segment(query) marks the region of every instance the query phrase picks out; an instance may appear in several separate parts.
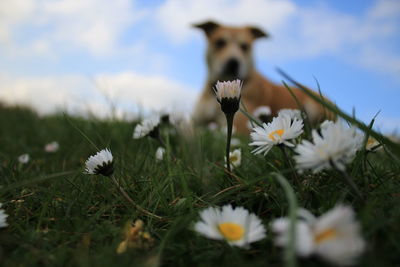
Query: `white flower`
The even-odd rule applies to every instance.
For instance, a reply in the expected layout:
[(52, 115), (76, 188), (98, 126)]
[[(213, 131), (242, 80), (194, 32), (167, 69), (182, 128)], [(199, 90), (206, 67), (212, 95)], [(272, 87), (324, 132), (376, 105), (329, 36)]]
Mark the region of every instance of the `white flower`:
[[(313, 240), (311, 230), (308, 224), (303, 221), (297, 221), (295, 228), (295, 248), (298, 255), (302, 257), (306, 257), (312, 254), (314, 246), (313, 245)], [(280, 218), (273, 221), (272, 226), (272, 230), (276, 235), (274, 241), (275, 245), (283, 247), (288, 245), (290, 236), (289, 231), (290, 223), (289, 219), (285, 218)]]
[(25, 164), (29, 162), (30, 158), (29, 154), (23, 154), (18, 157), (18, 161), (22, 164)]
[[(3, 228), (8, 226), (8, 224), (6, 220), (6, 219), (8, 216), (3, 209), (0, 209), (0, 228)], [(0, 203), (0, 208), (2, 207), (2, 203)]]
[[(295, 245), (296, 251), (299, 256), (306, 257), (315, 254), (327, 261), (334, 264), (341, 265), (351, 265), (355, 263), (357, 257), (361, 255), (365, 248), (365, 242), (360, 233), (360, 224), (355, 220), (354, 211), (349, 207), (340, 205), (316, 219), (309, 211), (303, 210), (302, 213), (296, 223), (296, 240)], [(275, 239), (275, 244), (279, 246), (287, 246), (289, 241), (289, 227), (290, 223), (288, 218), (282, 218), (275, 220), (272, 224), (272, 229), (277, 235)]]
[(217, 98), (217, 100), (220, 104), (221, 105), (221, 109), (226, 115), (229, 114), (235, 114), (239, 108), (239, 106), (241, 95), (242, 84), (240, 80), (233, 80), (235, 81), (230, 81), (222, 82), (218, 81), (216, 85), (213, 89)]
[(156, 151), (156, 159), (159, 161), (163, 160), (164, 155), (166, 151), (163, 147), (158, 147)]
[(298, 109), (282, 109), (278, 111), (278, 116), (281, 115), (286, 115), (293, 119), (297, 118), (298, 120), (302, 120), (302, 115), (300, 110)]
[(237, 79), (237, 80), (222, 82), (218, 81), (214, 88), (214, 91), (219, 102), (221, 102), (223, 98), (234, 98), (238, 99), (240, 98), (242, 85), (241, 81)]
[(293, 147), (294, 145), (287, 140), (290, 140), (296, 138), (303, 132), (303, 121), (296, 118), (292, 120), (289, 116), (285, 115), (281, 115), (273, 118), (272, 122), (267, 124), (263, 123), (263, 127), (256, 126), (251, 134), (252, 143), (249, 145), (258, 147), (252, 151), (254, 154), (264, 153), (265, 156), (274, 145), (283, 144), (287, 146)]
[(335, 167), (341, 170), (345, 170), (345, 165), (353, 159), (358, 149), (360, 148), (363, 141), (363, 135), (357, 132), (355, 127), (345, 127), (341, 122), (328, 122), (321, 129), (320, 135), (316, 130), (312, 130), (312, 135), (313, 143), (305, 140), (295, 148), (295, 152), (299, 155), (294, 156), (297, 165), (297, 169), (301, 172), (306, 169), (312, 169), (315, 173), (324, 169), (328, 169)]
[(326, 129), (335, 124), (334, 123), (334, 122), (330, 120), (326, 120), (320, 124), (320, 129)]
[(157, 128), (160, 122), (160, 118), (158, 116), (155, 116), (145, 119), (139, 124), (135, 127), (133, 137), (134, 139), (138, 139), (147, 136), (152, 136), (158, 128)]
[(57, 152), (59, 149), (59, 143), (55, 141), (52, 142), (47, 144), (46, 144), (44, 148), (45, 152), (52, 153)]
[(253, 114), (256, 118), (261, 119), (265, 117), (267, 117), (271, 115), (271, 108), (268, 106), (260, 106), (256, 108), (253, 112)]
[[(235, 149), (234, 151), (229, 153), (229, 155), (230, 163), (232, 167), (236, 167), (240, 166), (241, 162), (241, 149)], [(225, 161), (226, 163), (226, 159), (225, 157)]]
[(217, 240), (224, 240), (231, 245), (242, 247), (247, 247), (250, 243), (258, 241), (262, 239), (266, 236), (264, 227), (261, 221), (258, 217), (242, 207), (236, 207), (235, 209), (230, 205), (226, 205), (221, 208), (223, 209), (210, 207), (200, 212), (201, 221), (197, 222), (194, 226), (194, 230), (206, 237)]
[(86, 166), (85, 170), (87, 174), (101, 174), (105, 176), (109, 176), (112, 175), (114, 169), (113, 168), (113, 157), (110, 150), (108, 149), (103, 149), (95, 155), (90, 156), (85, 163), (85, 167)]

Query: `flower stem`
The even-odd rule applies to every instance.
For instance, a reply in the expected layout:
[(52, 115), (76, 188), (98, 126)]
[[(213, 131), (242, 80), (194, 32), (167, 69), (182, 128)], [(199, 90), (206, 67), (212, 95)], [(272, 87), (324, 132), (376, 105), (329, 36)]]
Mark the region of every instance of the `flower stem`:
[(111, 179), (128, 202), (134, 206), (134, 208), (147, 215), (147, 216), (155, 218), (159, 220), (162, 220), (163, 218), (159, 216), (148, 211), (140, 206), (134, 202), (126, 192), (120, 185), (119, 183), (114, 176), (111, 176)]
[(227, 138), (226, 151), (226, 155), (227, 169), (228, 173), (231, 173), (230, 158), (230, 146), (232, 134), (233, 122), (234, 117), (235, 113), (225, 113), (227, 124)]
[(348, 174), (345, 170), (341, 170), (340, 168), (338, 168), (332, 161), (330, 162), (334, 169), (335, 169), (340, 173), (342, 174), (348, 184), (356, 194), (362, 202), (365, 202), (365, 199), (362, 193), (358, 188), (356, 184), (354, 182), (352, 178)]
[(344, 177), (346, 181), (357, 195), (362, 202), (366, 201), (362, 193), (358, 188), (356, 184), (354, 182), (352, 178), (353, 177), (350, 177), (346, 171), (339, 170), (340, 172)]
[(161, 147), (162, 147), (166, 148), (166, 146), (161, 136), (161, 134), (158, 134), (155, 139), (160, 143)]
[(298, 206), (295, 194), (289, 182), (279, 173), (275, 173), (276, 178), (282, 187), (284, 191), (289, 204), (289, 212), (288, 216), (290, 221), (289, 228), (289, 239), (288, 245), (285, 250), (285, 260), (286, 264), (285, 265), (289, 267), (293, 267), (297, 266), (295, 251), (296, 237), (296, 232), (297, 210)]
[(293, 165), (292, 164), (291, 159), (290, 159), (288, 154), (284, 145), (279, 145), (280, 148), (283, 154), (288, 166), (291, 170), (292, 171), (294, 180), (298, 187), (300, 192), (302, 192), (302, 186), (300, 182), (299, 178), (295, 169)]

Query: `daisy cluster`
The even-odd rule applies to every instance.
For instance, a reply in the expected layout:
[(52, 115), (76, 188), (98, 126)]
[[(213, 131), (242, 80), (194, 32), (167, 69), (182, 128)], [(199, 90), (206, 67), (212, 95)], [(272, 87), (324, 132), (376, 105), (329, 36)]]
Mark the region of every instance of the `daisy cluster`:
[[(354, 127), (346, 125), (340, 121), (325, 121), (321, 124), (320, 129), (313, 129), (311, 133), (311, 140), (302, 139), (300, 143), (296, 142), (301, 136), (303, 132), (303, 121), (301, 118), (301, 112), (287, 110), (283, 110), (283, 112), (279, 112), (278, 116), (273, 118), (271, 123), (264, 123), (260, 126), (252, 128), (250, 145), (256, 148), (252, 151), (255, 155), (261, 153), (265, 156), (274, 146), (285, 146), (293, 149), (296, 154), (294, 157), (296, 164), (296, 169), (301, 173), (306, 170), (311, 170), (315, 173), (325, 169), (338, 169), (344, 171), (346, 168), (346, 164), (350, 163), (354, 158), (357, 152), (362, 149), (366, 137)], [(375, 139), (367, 142), (367, 150), (379, 145)]]
[[(305, 209), (299, 209), (299, 218), (295, 226), (295, 249), (297, 254), (301, 257), (308, 257), (315, 255), (333, 264), (345, 266), (354, 264), (359, 256), (365, 251), (365, 242), (361, 235), (359, 223), (355, 219), (354, 211), (350, 206), (339, 205), (318, 218)], [(226, 205), (221, 208), (215, 207), (210, 207), (200, 212), (200, 220), (194, 224), (194, 230), (201, 235), (210, 239), (224, 241), (230, 245), (240, 247), (246, 249), (250, 248), (250, 244), (261, 240), (266, 237), (266, 230), (260, 218), (242, 207), (238, 207), (234, 208), (230, 205)], [(285, 247), (289, 245), (289, 226), (290, 222), (288, 218), (284, 217), (271, 221), (271, 228), (275, 235), (274, 243), (278, 246)]]
[[(166, 152), (166, 149), (160, 134), (160, 130), (163, 123), (170, 125), (179, 131), (187, 134), (188, 130), (191, 126), (188, 120), (180, 113), (174, 112), (161, 111), (158, 115), (154, 114), (147, 118), (145, 118), (136, 125), (133, 132), (133, 139), (151, 138), (160, 142), (161, 146), (159, 146), (155, 152), (155, 159), (158, 161), (162, 161)], [(113, 158), (111, 151), (107, 148), (106, 148), (89, 157), (85, 163), (85, 174), (99, 174), (105, 176), (110, 176), (114, 173)], [(52, 151), (55, 144), (52, 143), (45, 146), (48, 150), (50, 147)], [(239, 162), (240, 160), (240, 154), (239, 156)]]
[[(373, 151), (380, 144), (374, 139), (368, 139), (354, 127), (347, 125), (340, 121), (324, 121), (319, 128), (311, 130), (311, 140), (303, 138), (305, 113), (295, 109), (281, 109), (274, 118), (270, 108), (262, 105), (253, 111), (254, 120), (248, 123), (251, 140), (252, 153), (267, 155), (274, 147), (287, 148), (293, 153), (297, 171), (301, 173), (309, 169), (314, 173), (329, 169), (346, 170), (346, 166), (353, 160), (357, 152), (361, 150), (364, 144), (367, 151)], [(329, 263), (344, 266), (354, 264), (358, 257), (365, 251), (365, 242), (361, 234), (360, 225), (356, 220), (354, 210), (349, 206), (339, 204), (331, 210), (317, 218), (306, 209), (300, 209), (294, 226), (295, 232), (294, 241), (295, 252), (301, 257), (317, 256)], [(194, 226), (194, 230), (203, 236), (211, 239), (224, 241), (233, 246), (249, 248), (251, 243), (259, 241), (266, 237), (266, 230), (260, 218), (242, 207), (235, 208), (230, 205), (226, 205), (220, 208), (216, 207), (209, 207), (200, 212), (200, 219)], [(234, 107), (240, 100), (239, 81), (218, 83), (215, 89), (216, 96), (223, 112), (227, 113), (229, 103)], [(275, 235), (274, 242), (277, 246), (288, 247), (290, 242), (290, 218), (282, 217), (272, 221), (271, 228)], [(228, 154), (232, 167), (238, 167), (241, 162), (241, 149), (236, 149)], [(222, 103), (223, 98), (227, 101)]]
[[(364, 136), (351, 126), (346, 126), (340, 122), (324, 121), (318, 130), (312, 130), (312, 141), (301, 140), (304, 125), (301, 112), (296, 110), (282, 110), (272, 120), (252, 129), (250, 146), (256, 147), (252, 153), (266, 155), (275, 146), (292, 148), (296, 154), (294, 158), (299, 172), (309, 169), (315, 172), (331, 168), (345, 169), (346, 164), (350, 162), (363, 144)], [(295, 225), (295, 248), (298, 255), (304, 257), (315, 255), (331, 263), (339, 265), (352, 265), (364, 250), (365, 243), (362, 237), (359, 224), (355, 219), (354, 211), (348, 206), (338, 205), (332, 210), (317, 218), (305, 209), (299, 211), (299, 218)], [(266, 229), (261, 219), (255, 214), (242, 207), (234, 207), (230, 204), (222, 207), (209, 207), (200, 212), (200, 220), (194, 224), (193, 229), (201, 235), (210, 239), (224, 241), (230, 245), (249, 249), (250, 244), (266, 238)], [(146, 118), (137, 125), (132, 138), (136, 139), (148, 137), (153, 138), (163, 143), (160, 137), (160, 126), (163, 121), (177, 125), (181, 124), (180, 120), (168, 115)], [(109, 149), (104, 149), (89, 158), (86, 162), (86, 173), (111, 176), (113, 172), (113, 157)], [(237, 81), (233, 83), (219, 83), (216, 89), (216, 96), (221, 104), (227, 105), (234, 100), (240, 102), (240, 92), (235, 89), (240, 87), (241, 83)], [(285, 247), (289, 245), (289, 219), (283, 217), (272, 221), (271, 228), (275, 235), (275, 245)], [(229, 160), (233, 168), (239, 167), (241, 163), (242, 152), (240, 147), (229, 153)], [(270, 110), (266, 107), (256, 110), (255, 115), (262, 121), (271, 115)], [(157, 161), (164, 161), (165, 148), (161, 145), (154, 154)], [(120, 251), (124, 251), (125, 245), (129, 243), (125, 240)], [(229, 110), (225, 105), (223, 110)]]
[[(295, 154), (293, 158), (296, 164), (296, 170), (301, 173), (307, 170), (318, 172), (329, 169), (337, 169), (345, 172), (346, 165), (352, 161), (356, 154), (365, 143), (368, 151), (376, 148), (379, 144), (373, 139), (367, 139), (354, 127), (347, 125), (340, 121), (324, 121), (319, 128), (311, 130), (311, 140), (303, 139), (305, 114), (298, 110), (288, 109), (280, 110), (274, 118), (269, 107), (263, 106), (254, 110), (255, 124), (248, 124), (251, 129), (251, 141), (252, 153), (266, 156), (275, 146), (284, 149), (288, 148)], [(338, 265), (353, 265), (365, 249), (365, 242), (361, 234), (360, 226), (351, 207), (340, 204), (318, 218), (305, 209), (298, 210), (298, 217), (294, 226), (295, 232), (294, 245), (297, 256), (304, 257), (317, 256), (326, 261)], [(267, 231), (260, 217), (241, 206), (226, 205), (221, 207), (207, 207), (199, 213), (200, 220), (193, 224), (193, 230), (205, 237), (214, 240), (223, 241), (232, 246), (248, 249), (252, 243), (266, 239)], [(182, 125), (189, 125), (182, 117), (164, 111), (160, 115), (146, 118), (136, 125), (133, 134), (133, 139), (151, 138), (160, 143), (155, 153), (156, 162), (165, 161), (164, 157), (167, 152), (160, 129), (163, 123), (173, 125), (177, 129), (183, 129)], [(214, 90), (218, 102), (227, 118), (233, 119), (234, 114), (238, 110), (241, 97), (241, 82), (238, 80), (230, 82), (218, 82)], [(113, 172), (113, 157), (110, 150), (104, 149), (89, 158), (86, 162), (86, 173), (111, 176)], [(270, 227), (274, 235), (274, 244), (280, 247), (288, 247), (290, 243), (290, 218), (283, 217), (271, 220)], [(227, 152), (230, 144), (240, 147), (228, 153), (225, 159), (225, 168), (230, 163), (229, 171), (238, 168), (242, 161), (242, 152), (239, 139), (231, 139), (232, 129), (232, 123), (227, 133), (228, 139)], [(125, 251), (129, 242), (135, 244), (137, 237), (124, 240), (117, 251)], [(219, 127), (210, 125), (209, 130)], [(228, 126), (233, 120), (227, 120)]]

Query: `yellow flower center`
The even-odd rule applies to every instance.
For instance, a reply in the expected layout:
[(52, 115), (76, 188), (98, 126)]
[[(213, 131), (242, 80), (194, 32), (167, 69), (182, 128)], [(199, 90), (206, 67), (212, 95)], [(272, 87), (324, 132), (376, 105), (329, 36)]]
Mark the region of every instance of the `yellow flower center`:
[(230, 157), (230, 161), (232, 162), (236, 162), (238, 159), (239, 158), (235, 155), (231, 155)]
[(369, 137), (367, 141), (367, 145), (371, 145), (375, 143), (375, 139), (371, 137)]
[(276, 141), (275, 136), (278, 135), (279, 137), (283, 137), (282, 136), (284, 133), (284, 129), (278, 129), (278, 130), (271, 132), (268, 136), (271, 140)]
[(222, 223), (218, 225), (218, 229), (225, 239), (226, 239), (230, 241), (235, 241), (239, 240), (243, 237), (244, 233), (245, 232), (243, 227), (240, 225), (235, 223), (231, 223), (227, 222), (228, 223)]
[(317, 235), (316, 235), (314, 239), (315, 243), (319, 244), (321, 243), (335, 238), (338, 234), (336, 230), (330, 228), (322, 232)]

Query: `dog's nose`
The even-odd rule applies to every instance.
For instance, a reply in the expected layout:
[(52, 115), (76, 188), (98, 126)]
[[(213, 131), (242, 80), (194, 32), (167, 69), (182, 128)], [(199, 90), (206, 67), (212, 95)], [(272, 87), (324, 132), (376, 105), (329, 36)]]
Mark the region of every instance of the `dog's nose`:
[(238, 75), (239, 66), (239, 62), (237, 59), (233, 58), (230, 58), (226, 63), (225, 67), (226, 73), (234, 75)]

